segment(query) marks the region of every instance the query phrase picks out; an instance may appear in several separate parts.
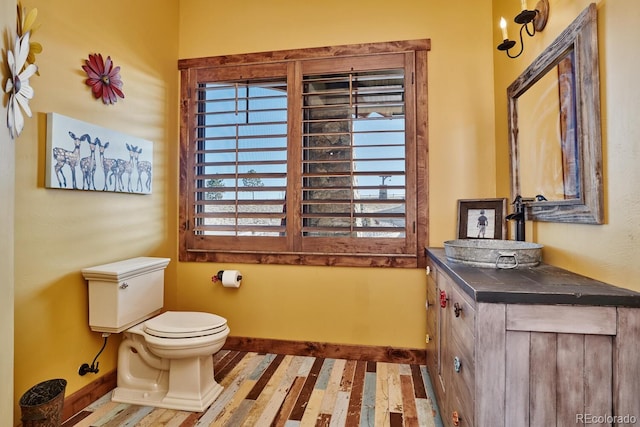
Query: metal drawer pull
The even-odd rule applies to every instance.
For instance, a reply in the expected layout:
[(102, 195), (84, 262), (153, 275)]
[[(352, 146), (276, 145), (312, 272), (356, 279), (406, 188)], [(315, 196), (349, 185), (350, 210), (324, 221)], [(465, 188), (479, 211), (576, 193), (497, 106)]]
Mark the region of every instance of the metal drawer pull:
[(459, 415), (457, 411), (453, 411), (452, 414), (452, 422), (454, 426), (459, 426), (461, 417)]
[(462, 365), (461, 360), (456, 356), (453, 361), (454, 371), (457, 373), (459, 373), (461, 369)]
[(446, 292), (443, 290), (441, 290), (440, 293), (440, 307), (442, 308), (446, 308), (448, 299)]
[(460, 315), (463, 310), (462, 306), (457, 302), (455, 303), (454, 304), (454, 309), (455, 317), (460, 317)]

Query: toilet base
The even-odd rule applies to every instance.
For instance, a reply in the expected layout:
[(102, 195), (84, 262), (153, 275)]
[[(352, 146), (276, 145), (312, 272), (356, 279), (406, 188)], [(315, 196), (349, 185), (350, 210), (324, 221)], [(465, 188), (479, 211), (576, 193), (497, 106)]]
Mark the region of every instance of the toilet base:
[(154, 374), (155, 379), (137, 377), (130, 372), (123, 371), (118, 373), (118, 384), (112, 394), (112, 401), (117, 402), (195, 412), (201, 412), (207, 409), (220, 394), (224, 388), (214, 380), (213, 361), (213, 356), (204, 356), (180, 359), (169, 359), (169, 370), (146, 371)]
[(118, 387), (113, 390), (111, 400), (115, 402), (170, 409), (187, 411), (192, 412), (202, 412), (210, 406), (213, 402), (223, 391), (223, 387), (216, 382), (213, 387), (200, 399), (192, 399), (184, 397), (167, 396), (167, 391), (147, 391), (132, 389), (128, 389), (124, 387)]

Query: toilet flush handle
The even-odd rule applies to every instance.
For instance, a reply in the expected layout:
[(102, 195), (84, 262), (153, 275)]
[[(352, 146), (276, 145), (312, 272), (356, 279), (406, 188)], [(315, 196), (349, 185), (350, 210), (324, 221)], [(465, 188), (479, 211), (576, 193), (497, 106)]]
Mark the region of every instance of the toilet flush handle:
[(127, 282), (123, 282), (119, 287), (121, 289), (125, 289), (129, 287), (127, 286), (129, 286)]

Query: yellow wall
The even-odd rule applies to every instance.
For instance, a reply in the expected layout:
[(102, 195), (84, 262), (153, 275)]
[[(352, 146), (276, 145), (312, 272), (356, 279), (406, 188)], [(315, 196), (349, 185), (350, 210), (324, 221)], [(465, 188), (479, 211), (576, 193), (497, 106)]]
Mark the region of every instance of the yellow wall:
[[(33, 384), (56, 376), (68, 379), (67, 396), (95, 379), (96, 375), (77, 376), (78, 366), (91, 360), (101, 345), (101, 337), (87, 327), (87, 290), (79, 270), (85, 267), (138, 255), (167, 256), (173, 259), (167, 272), (166, 308), (209, 310), (228, 317), (233, 335), (355, 344), (422, 347), (425, 330), (425, 278), (422, 270), (177, 263), (178, 58), (183, 58), (343, 44), (422, 38), (431, 38), (432, 49), (429, 55), (429, 244), (436, 246), (455, 235), (457, 198), (509, 197), (506, 87), (589, 2), (551, 0), (551, 14), (546, 31), (526, 41), (525, 55), (513, 61), (494, 49), (500, 40), (497, 19), (516, 15), (519, 2), (512, 0), (437, 2), (401, 0), (392, 4), (378, 0), (350, 2), (347, 11), (344, 1), (330, 0), (320, 4), (296, 0), (262, 1), (155, 0), (119, 1), (90, 8), (84, 0), (24, 0), (25, 7), (38, 7), (41, 27), (34, 36), (46, 49), (37, 57), (41, 75), (31, 79), (36, 94), (31, 106), (35, 114), (16, 143), (9, 143), (6, 128), (0, 132), (0, 305), (1, 318), (0, 337), (0, 417), (11, 417), (4, 408), (13, 405), (14, 424), (19, 421), (18, 397)], [(600, 226), (537, 223), (528, 225), (528, 235), (545, 245), (545, 261), (621, 286), (637, 288), (640, 254), (639, 150), (640, 126), (636, 119), (640, 103), (634, 72), (640, 65), (635, 44), (640, 38), (640, 4), (633, 0), (599, 0), (606, 223)], [(63, 191), (44, 188), (45, 113), (55, 112), (154, 141), (154, 195), (146, 196)], [(88, 54), (98, 52), (110, 56), (121, 66), (126, 98), (110, 107), (92, 99), (80, 68)], [(211, 284), (211, 276), (222, 268), (238, 268), (244, 272), (243, 286), (235, 291)], [(14, 0), (0, 1), (4, 48), (14, 28)], [(100, 376), (114, 369), (118, 337), (113, 337), (100, 360)], [(7, 354), (14, 332), (10, 321), (15, 277), (15, 363)], [(7, 400), (14, 368), (13, 403)]]
[[(46, 49), (38, 58), (41, 75), (31, 79), (36, 95), (31, 105), (36, 117), (28, 120), (23, 134), (15, 143), (15, 166), (5, 130), (0, 131), (0, 223), (0, 235), (16, 242), (0, 242), (0, 313), (11, 317), (12, 269), (15, 276), (15, 363), (5, 355), (0, 356), (0, 397), (4, 396), (14, 366), (14, 424), (19, 420), (17, 399), (31, 385), (51, 377), (67, 378), (69, 395), (97, 377), (78, 377), (78, 366), (91, 360), (101, 345), (101, 337), (87, 327), (87, 292), (80, 271), (83, 267), (139, 255), (167, 256), (173, 259), (167, 272), (166, 308), (211, 310), (228, 318), (233, 335), (354, 344), (422, 347), (425, 330), (425, 278), (422, 270), (177, 263), (178, 58), (430, 37), (433, 46), (429, 56), (429, 243), (435, 246), (455, 236), (457, 199), (509, 196), (506, 100), (506, 87), (589, 2), (551, 0), (551, 16), (546, 30), (527, 42), (524, 56), (514, 61), (494, 50), (500, 39), (497, 18), (516, 14), (519, 2), (512, 0), (466, 0), (459, 2), (329, 0), (319, 4), (296, 0), (219, 2), (204, 0), (114, 0), (106, 6), (89, 7), (81, 0), (23, 0), (28, 8), (37, 7), (42, 26), (34, 36)], [(640, 100), (634, 74), (640, 63), (634, 46), (640, 35), (637, 25), (640, 6), (635, 0), (603, 0), (599, 1), (606, 219), (605, 226), (529, 223), (528, 235), (546, 245), (545, 260), (624, 287), (639, 288), (633, 278), (638, 276), (640, 199), (637, 194), (640, 128), (636, 121)], [(55, 112), (154, 141), (154, 195), (146, 196), (63, 191), (44, 188), (45, 118), (46, 112)], [(92, 99), (80, 68), (89, 53), (109, 55), (121, 66), (126, 98), (110, 107)], [(211, 284), (211, 276), (223, 268), (238, 268), (244, 272), (243, 286), (235, 291)], [(101, 375), (114, 369), (118, 337), (113, 337), (100, 360)], [(13, 26), (13, 0), (0, 0), (3, 29)], [(5, 352), (11, 345), (10, 320), (0, 326), (0, 342)], [(10, 231), (12, 202), (4, 202), (15, 191), (15, 227)], [(0, 415), (8, 403), (0, 398)]]
[[(31, 38), (43, 44), (44, 50), (37, 58), (40, 74), (30, 79), (36, 95), (30, 105), (35, 117), (28, 119), (23, 133), (16, 142), (15, 193), (15, 421), (19, 420), (18, 398), (31, 386), (46, 379), (62, 377), (68, 380), (67, 396), (95, 379), (96, 375), (78, 376), (77, 371), (81, 363), (90, 363), (103, 343), (99, 333), (91, 332), (88, 326), (87, 287), (80, 272), (82, 268), (135, 256), (162, 256), (174, 258), (176, 243), (176, 212), (177, 170), (174, 152), (177, 145), (177, 108), (178, 74), (176, 65), (178, 42), (177, 23), (178, 3), (171, 0), (115, 0), (106, 4), (89, 4), (83, 0), (26, 0), (22, 3), (29, 9), (36, 7), (41, 28)], [(153, 195), (136, 195), (51, 189), (44, 188), (46, 130), (46, 112), (54, 112), (154, 142)], [(109, 107), (94, 99), (84, 81), (86, 75), (81, 68), (90, 53), (108, 54), (121, 69), (126, 98)], [(115, 357), (119, 337), (113, 336), (100, 360), (100, 376), (115, 369)], [(167, 306), (175, 303), (175, 262), (168, 271)]]
[[(14, 250), (13, 246), (14, 236), (14, 184), (15, 144), (11, 139), (7, 128), (3, 124), (0, 128), (0, 349), (0, 404), (0, 425), (11, 425), (13, 409), (13, 360), (14, 290)], [(10, 35), (15, 33), (16, 12), (15, 3), (11, 2), (0, 1), (0, 25), (3, 43), (1, 51), (4, 53), (9, 46)], [(0, 86), (4, 89), (7, 73), (4, 57), (0, 69)], [(0, 115), (1, 123), (5, 123), (7, 111), (6, 106), (6, 99), (3, 95), (3, 101), (0, 106)]]
[[(492, 52), (487, 48), (492, 42), (491, 1), (468, 0), (456, 3), (403, 0), (398, 2), (329, 0), (321, 3), (292, 0), (273, 2), (250, 0), (220, 4), (204, 0), (181, 0), (179, 57), (186, 58), (345, 44), (425, 38), (431, 39), (432, 49), (428, 56), (429, 90), (430, 243), (436, 246), (455, 236), (457, 198), (493, 197), (495, 193), (494, 121)], [(178, 267), (179, 287), (178, 304), (181, 308), (209, 310), (227, 317), (233, 335), (339, 343), (420, 348), (424, 346), (426, 278), (423, 270), (407, 269), (304, 267), (265, 265), (231, 265), (180, 263)], [(210, 277), (222, 268), (239, 268), (243, 274), (243, 284), (238, 291), (212, 285)]]
[[(535, 222), (527, 225), (528, 239), (544, 244), (543, 257), (546, 262), (622, 287), (640, 290), (640, 283), (637, 279), (640, 274), (640, 199), (638, 193), (640, 154), (640, 123), (637, 118), (640, 107), (640, 90), (635, 82), (640, 59), (636, 45), (640, 37), (640, 29), (637, 24), (640, 14), (640, 3), (634, 0), (597, 0), (600, 65), (601, 104), (605, 217), (605, 225), (585, 225)], [(586, 0), (550, 0), (550, 14), (547, 27), (533, 38), (526, 38), (524, 56), (509, 60), (502, 52), (494, 51), (496, 112), (496, 152), (498, 195), (509, 197), (509, 185), (506, 87), (560, 34), (591, 1)], [(512, 0), (494, 0), (494, 46), (502, 40), (497, 23), (501, 15), (511, 19), (518, 13), (519, 2)], [(512, 39), (516, 33), (515, 23), (508, 28)]]

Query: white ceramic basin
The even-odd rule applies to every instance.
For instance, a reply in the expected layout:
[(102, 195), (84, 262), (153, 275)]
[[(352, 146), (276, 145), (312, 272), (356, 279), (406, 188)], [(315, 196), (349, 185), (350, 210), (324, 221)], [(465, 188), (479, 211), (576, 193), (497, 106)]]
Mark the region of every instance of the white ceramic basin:
[(445, 255), (449, 261), (461, 263), (473, 266), (482, 267), (503, 268), (530, 267), (538, 265), (541, 262), (543, 245), (535, 243), (511, 240), (477, 239), (459, 239), (444, 242)]

